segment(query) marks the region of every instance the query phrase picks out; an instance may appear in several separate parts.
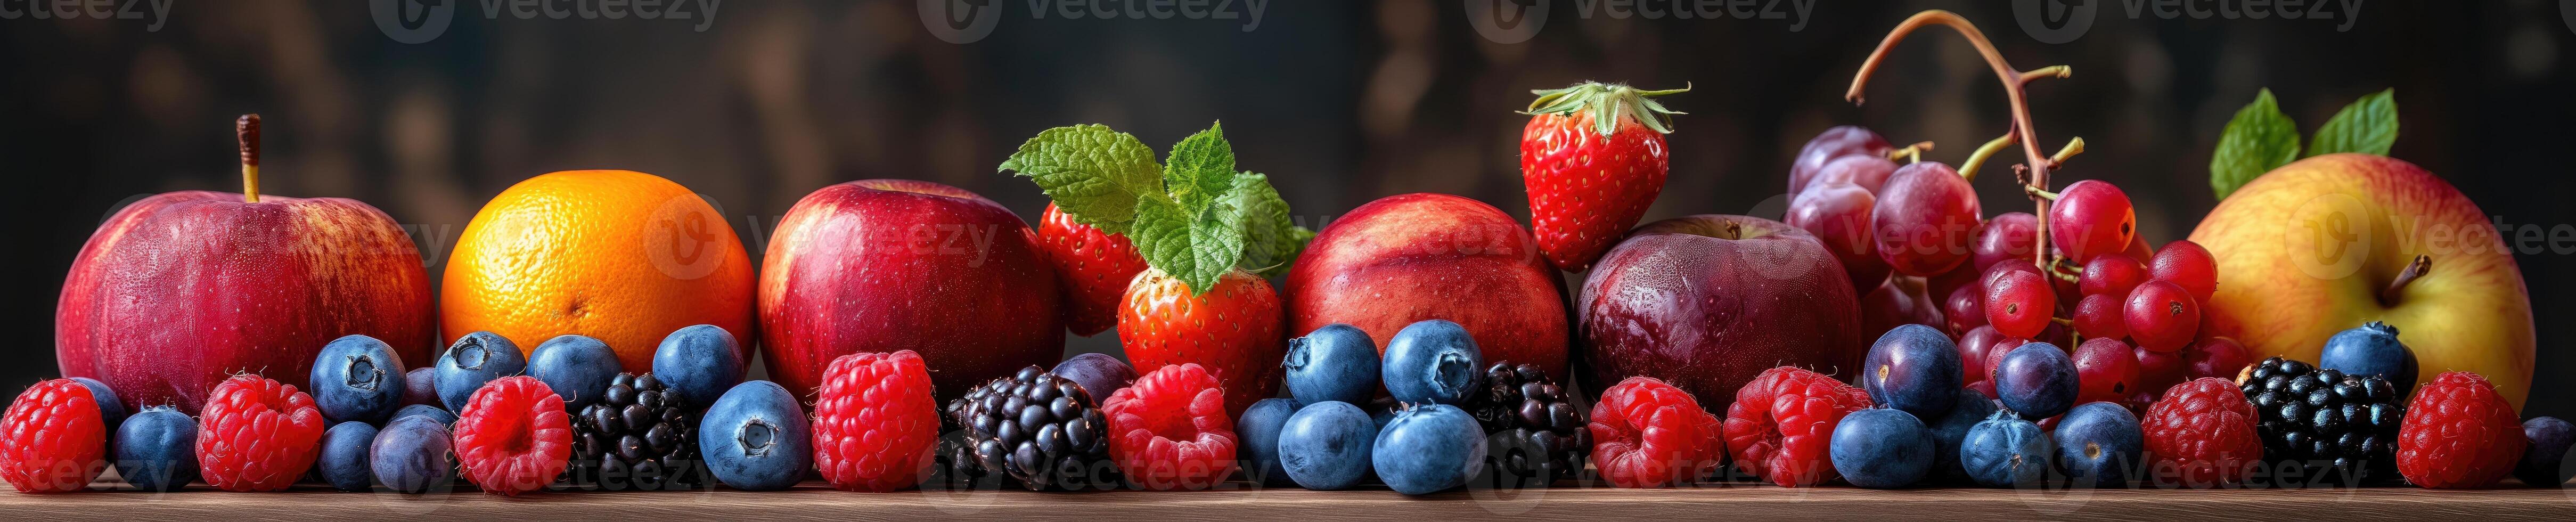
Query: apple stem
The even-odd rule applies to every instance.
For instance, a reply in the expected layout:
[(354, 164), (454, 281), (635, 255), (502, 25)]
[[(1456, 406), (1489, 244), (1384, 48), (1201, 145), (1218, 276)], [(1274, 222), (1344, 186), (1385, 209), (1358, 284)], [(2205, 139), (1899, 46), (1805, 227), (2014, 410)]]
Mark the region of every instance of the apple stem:
[(2418, 254), (2378, 295), (2378, 300), (2384, 306), (2392, 306), (2397, 303), (2402, 291), (2414, 281), (2429, 273), (2431, 261), (2429, 255)]
[[(1988, 64), (2004, 87), (2012, 122), (2006, 134), (2023, 147), (2026, 163), (2016, 166), (2017, 174), (2022, 167), (2029, 169), (2026, 176), (2016, 176), (2027, 186), (2033, 186), (2043, 190), (2049, 187), (2048, 172), (2056, 165), (2035, 146), (2039, 141), (2029, 113), (2025, 90), (2029, 82), (2048, 77), (2064, 78), (2071, 75), (2071, 68), (2060, 66), (2047, 67), (2025, 73), (2012, 68), (1993, 45), (1974, 24), (1953, 12), (1935, 9), (1915, 14), (1894, 27), (1862, 64), (1846, 94), (1846, 99), (1857, 105), (1863, 102), (1862, 92), (1870, 75), (1882, 64), (1893, 47), (1916, 30), (1932, 24), (1949, 27), (1963, 36)], [(2050, 258), (2048, 227), (2050, 200), (2033, 196), (2037, 222), (2033, 253), (2035, 264), (2046, 267)]]
[(237, 139), (239, 146), (244, 198), (246, 203), (259, 203), (258, 179), (260, 132), (260, 116), (254, 113), (240, 116), (236, 123)]

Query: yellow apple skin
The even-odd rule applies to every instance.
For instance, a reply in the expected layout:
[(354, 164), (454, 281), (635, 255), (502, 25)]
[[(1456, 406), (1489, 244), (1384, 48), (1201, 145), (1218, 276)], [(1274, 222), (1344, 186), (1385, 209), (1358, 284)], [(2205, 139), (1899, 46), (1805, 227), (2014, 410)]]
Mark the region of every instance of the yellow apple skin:
[[(2290, 163), (2243, 186), (2211, 211), (2189, 237), (2216, 257), (2219, 285), (2204, 309), (2202, 336), (2229, 335), (2243, 343), (2257, 359), (2276, 355), (2314, 362), (2328, 336), (2375, 319), (2393, 325), (2421, 361), (2416, 383), (2431, 382), (2439, 372), (2461, 370), (2482, 374), (2520, 411), (2532, 383), (2536, 333), (2525, 283), (2515, 260), (2487, 215), (2449, 183), (2411, 163), (2386, 157), (2356, 154), (2327, 154)], [(2430, 257), (2430, 271), (2383, 302), (2380, 292), (2419, 254)]]

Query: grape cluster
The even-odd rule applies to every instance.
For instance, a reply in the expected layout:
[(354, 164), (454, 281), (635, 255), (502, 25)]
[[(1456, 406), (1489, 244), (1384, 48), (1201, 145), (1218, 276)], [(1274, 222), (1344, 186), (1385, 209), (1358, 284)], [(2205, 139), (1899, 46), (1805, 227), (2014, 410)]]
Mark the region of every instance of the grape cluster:
[[(1957, 339), (1970, 386), (1991, 394), (1992, 359), (2031, 341), (2076, 349), (2078, 335), (2090, 345), (2076, 359), (2091, 399), (2121, 402), (2142, 410), (2163, 389), (2193, 377), (2231, 376), (2247, 362), (2242, 346), (2227, 338), (2200, 335), (2200, 309), (2216, 288), (2216, 264), (2208, 251), (2184, 239), (2153, 250), (2138, 233), (2135, 208), (2123, 189), (2102, 180), (2081, 180), (2040, 196), (2054, 199), (2045, 222), (2029, 212), (2005, 212), (1986, 220), (1968, 179), (1946, 164), (1928, 161), (1899, 164), (1906, 151), (1866, 128), (1842, 125), (1810, 139), (1792, 167), (1789, 185), (1793, 196), (1785, 221), (1817, 235), (1843, 264), (1864, 307), (1865, 328), (1882, 329), (1913, 322), (1942, 328)], [(2044, 232), (2053, 250), (2049, 266), (2041, 266), (2033, 249)]]

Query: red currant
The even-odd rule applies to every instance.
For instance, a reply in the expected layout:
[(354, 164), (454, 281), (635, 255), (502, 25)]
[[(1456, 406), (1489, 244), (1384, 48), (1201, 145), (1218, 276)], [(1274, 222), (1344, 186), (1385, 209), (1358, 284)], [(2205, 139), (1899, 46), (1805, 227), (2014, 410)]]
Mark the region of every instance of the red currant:
[(2109, 183), (2096, 180), (2081, 180), (2063, 188), (2051, 211), (2050, 233), (2053, 239), (2063, 245), (2060, 249), (2078, 263), (2087, 262), (2097, 255), (2122, 251), (2134, 237), (2136, 220), (2131, 201), (2122, 190)]
[(2163, 390), (2186, 381), (2186, 364), (2180, 352), (2160, 352), (2140, 347), (2133, 350), (2133, 358), (2137, 363), (2140, 387), (2145, 391), (2160, 394)]
[(2149, 279), (2147, 268), (2138, 261), (2123, 254), (2113, 253), (2096, 256), (2085, 264), (2079, 283), (2082, 295), (2107, 295), (2116, 298), (2125, 297), (2139, 284)]
[(1988, 378), (1986, 360), (1992, 348), (2007, 338), (1996, 331), (1989, 325), (1969, 329), (1959, 337), (1956, 344), (1963, 366), (1965, 382), (1971, 384), (1984, 381)]
[(1879, 200), (1872, 212), (1874, 233), (1879, 243), (1879, 255), (1895, 272), (1917, 276), (1934, 276), (1952, 269), (1967, 261), (1970, 240), (1980, 222), (1980, 206), (1972, 187), (1952, 167), (1936, 162), (1921, 162), (1899, 167), (1877, 194)]
[[(2011, 351), (2025, 344), (2031, 343), (2031, 339), (2015, 337), (2005, 337), (1987, 346), (1983, 363), (1983, 376), (1990, 385), (1995, 371), (2001, 368), (2004, 357)], [(1992, 389), (1988, 388), (1986, 392), (1990, 397), (1994, 397)]]
[(2035, 215), (2025, 212), (2008, 212), (1995, 216), (1979, 228), (1971, 248), (1973, 269), (1980, 273), (1994, 264), (2006, 259), (2031, 260), (2036, 239), (2037, 219)]
[(1953, 290), (1944, 300), (1944, 315), (1949, 332), (1963, 333), (1975, 328), (1989, 325), (1983, 306), (1985, 294), (1982, 287), (1970, 285), (1963, 285)]
[(2213, 294), (2216, 286), (2216, 268), (2214, 257), (2204, 248), (2188, 240), (2176, 240), (2155, 251), (2150, 269), (2151, 278), (2168, 281), (2181, 286), (2198, 302), (2207, 302)]
[(2049, 324), (2056, 302), (2054, 291), (2046, 276), (2033, 271), (2006, 270), (1988, 281), (1985, 291), (1984, 309), (1989, 323), (2004, 335), (2016, 337), (2037, 337)]
[(2178, 350), (2192, 341), (2196, 334), (2200, 319), (2198, 303), (2184, 288), (2169, 281), (2159, 279), (2142, 284), (2132, 292), (2124, 304), (2123, 315), (2132, 339), (2146, 349), (2167, 352)]
[(1889, 269), (1877, 252), (1878, 243), (1872, 233), (1871, 214), (1877, 200), (1870, 191), (1852, 184), (1835, 183), (1814, 185), (1793, 200), (1783, 221), (1813, 234), (1843, 266), (1856, 291), (1863, 292), (1876, 288), (1887, 276)]
[(2124, 338), (2129, 335), (2122, 309), (2124, 303), (2121, 298), (2103, 294), (2086, 295), (2077, 305), (2072, 318), (2076, 332), (2087, 338)]
[(2079, 392), (2077, 402), (2119, 402), (2132, 396), (2138, 387), (2138, 365), (2132, 353), (2133, 348), (2119, 339), (2098, 337), (2086, 340), (2073, 351), (2072, 358), (2079, 375)]
[(2240, 343), (2231, 338), (2223, 336), (2212, 336), (2195, 342), (2182, 352), (2188, 368), (2185, 378), (2190, 379), (2209, 377), (2233, 380), (2252, 360), (2249, 351)]

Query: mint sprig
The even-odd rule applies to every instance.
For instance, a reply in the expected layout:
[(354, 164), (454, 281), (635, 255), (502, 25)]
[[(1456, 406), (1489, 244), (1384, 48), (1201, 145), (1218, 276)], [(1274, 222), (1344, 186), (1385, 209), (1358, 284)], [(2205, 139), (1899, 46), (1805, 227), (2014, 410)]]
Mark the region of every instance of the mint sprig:
[(1287, 205), (1263, 174), (1235, 171), (1235, 158), (1219, 124), (1177, 142), (1162, 165), (1152, 162), (1152, 151), (1133, 137), (1099, 125), (1081, 125), (1047, 130), (1029, 140), (999, 167), (1031, 179), (1076, 221), (1131, 238), (1149, 265), (1183, 281), (1196, 294), (1205, 294), (1226, 273), (1239, 267), (1267, 277), (1283, 274), (1315, 233), (1294, 224)]
[(2346, 152), (2386, 156), (2399, 132), (2392, 88), (2367, 95), (2344, 107), (2318, 130), (2305, 155), (2301, 154), (2300, 137), (2293, 121), (2281, 111), (2269, 89), (2262, 89), (2251, 103), (2239, 110), (2223, 130), (2210, 164), (2210, 184), (2217, 197), (2223, 200), (2239, 188), (2265, 173), (2303, 157)]

